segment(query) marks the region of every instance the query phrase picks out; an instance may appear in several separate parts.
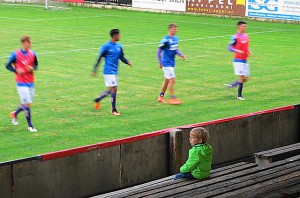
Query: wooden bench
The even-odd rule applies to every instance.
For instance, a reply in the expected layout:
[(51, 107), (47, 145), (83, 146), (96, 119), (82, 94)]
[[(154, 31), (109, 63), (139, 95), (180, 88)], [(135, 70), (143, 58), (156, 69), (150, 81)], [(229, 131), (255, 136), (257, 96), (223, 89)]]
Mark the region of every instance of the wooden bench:
[[(184, 186), (192, 184), (199, 182), (199, 180), (182, 180), (184, 179), (177, 180), (173, 180), (174, 176), (175, 175), (167, 177), (161, 179), (149, 182), (121, 190), (101, 195), (95, 196), (95, 198), (99, 198), (128, 197), (138, 197), (142, 194), (148, 194), (146, 193), (153, 190), (159, 192), (164, 192), (165, 189), (175, 189), (179, 186)], [(232, 173), (248, 169), (255, 167), (257, 167), (257, 165), (253, 163), (242, 162), (240, 163), (239, 163), (223, 167), (212, 170), (210, 176), (207, 180), (214, 178), (222, 177), (223, 176)]]
[(300, 143), (295, 143), (297, 144), (294, 144), (286, 146), (273, 149), (261, 152), (256, 153), (254, 154), (256, 165), (257, 163), (259, 167), (262, 167), (271, 163), (274, 162), (288, 158), (296, 155), (300, 155)]
[(173, 180), (173, 176), (168, 177), (143, 184), (117, 191), (101, 195), (96, 196), (97, 198), (116, 197), (129, 197), (127, 198), (144, 197), (152, 198), (159, 197), (176, 197), (180, 198), (203, 197), (244, 197), (267, 197), (272, 196), (276, 198), (285, 195), (280, 193), (285, 191), (286, 195), (297, 195), (300, 191), (300, 164), (300, 156), (275, 162), (267, 166), (260, 168), (256, 165), (252, 163), (247, 163), (243, 162), (220, 168), (211, 171), (211, 176), (205, 180), (189, 180), (183, 179), (177, 180)]

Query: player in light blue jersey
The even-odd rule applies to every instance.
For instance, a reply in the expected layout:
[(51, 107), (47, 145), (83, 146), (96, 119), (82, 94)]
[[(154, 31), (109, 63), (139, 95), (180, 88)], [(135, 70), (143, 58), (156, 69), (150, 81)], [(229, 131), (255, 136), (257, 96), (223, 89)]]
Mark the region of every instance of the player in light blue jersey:
[[(184, 60), (186, 59), (186, 56), (179, 51), (178, 46), (178, 38), (179, 37), (175, 36), (177, 32), (177, 25), (175, 24), (170, 24), (168, 27), (168, 35), (163, 38), (160, 43), (158, 48), (157, 55), (159, 63), (159, 68), (163, 68), (162, 69), (164, 73), (164, 81), (162, 85), (160, 95), (158, 98), (158, 102), (167, 103), (168, 103), (176, 105), (183, 103), (175, 96), (174, 86), (175, 82), (175, 56), (178, 55)], [(164, 95), (168, 87), (169, 87), (170, 97), (168, 101), (168, 102), (164, 100)], [(161, 59), (161, 54), (163, 51), (163, 56)]]
[(97, 68), (103, 56), (105, 58), (105, 62), (103, 72), (105, 84), (108, 89), (100, 94), (96, 99), (94, 99), (95, 104), (94, 106), (96, 110), (100, 109), (100, 100), (101, 100), (110, 94), (111, 95), (112, 113), (113, 115), (117, 116), (122, 115), (117, 111), (116, 106), (117, 85), (118, 83), (118, 73), (119, 59), (124, 63), (132, 67), (132, 63), (124, 57), (123, 49), (122, 48), (121, 44), (120, 44), (116, 42), (120, 40), (120, 32), (118, 29), (114, 29), (110, 31), (111, 40), (102, 46), (96, 63), (94, 66), (93, 71), (93, 75), (95, 76), (97, 72)]

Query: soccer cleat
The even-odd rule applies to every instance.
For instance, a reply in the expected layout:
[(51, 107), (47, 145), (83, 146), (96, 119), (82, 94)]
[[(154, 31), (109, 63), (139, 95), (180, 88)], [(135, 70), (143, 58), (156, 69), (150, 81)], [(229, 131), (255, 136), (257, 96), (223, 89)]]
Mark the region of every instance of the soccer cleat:
[(182, 101), (177, 98), (171, 98), (168, 100), (168, 104), (169, 103), (173, 105), (177, 105), (182, 104)]
[(240, 100), (247, 100), (241, 96), (238, 96), (237, 99)]
[(157, 100), (159, 102), (163, 103), (167, 103), (167, 101), (161, 96), (159, 96)]
[(234, 87), (230, 84), (224, 84), (225, 87), (229, 89), (233, 88)]
[(115, 111), (112, 111), (112, 115), (116, 116), (120, 116), (121, 114), (117, 111), (113, 110)]
[(100, 102), (96, 102), (94, 103), (94, 107), (96, 110), (100, 110), (101, 108)]
[(10, 115), (12, 119), (12, 124), (15, 126), (19, 125), (18, 121), (17, 120), (17, 116), (16, 118), (15, 112), (11, 112)]
[(38, 130), (33, 127), (28, 127), (28, 131), (31, 132), (38, 132), (36, 131)]

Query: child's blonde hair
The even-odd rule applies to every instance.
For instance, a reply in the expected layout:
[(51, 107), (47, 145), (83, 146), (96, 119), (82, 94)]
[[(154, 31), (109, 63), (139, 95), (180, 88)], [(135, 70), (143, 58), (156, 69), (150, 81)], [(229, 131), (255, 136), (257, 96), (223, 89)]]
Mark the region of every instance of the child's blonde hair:
[(190, 131), (190, 135), (191, 135), (196, 138), (199, 139), (203, 140), (202, 141), (202, 143), (206, 143), (208, 141), (209, 137), (208, 131), (204, 128), (202, 127), (199, 127), (195, 128)]

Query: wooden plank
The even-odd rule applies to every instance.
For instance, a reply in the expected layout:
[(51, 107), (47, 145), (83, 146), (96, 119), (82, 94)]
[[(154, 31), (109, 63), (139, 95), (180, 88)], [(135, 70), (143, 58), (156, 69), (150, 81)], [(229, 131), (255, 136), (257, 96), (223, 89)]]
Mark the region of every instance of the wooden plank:
[(292, 162), (281, 161), (280, 162), (276, 162), (272, 164), (272, 166), (265, 167), (261, 169), (257, 168), (258, 167), (244, 170), (230, 174), (215, 178), (200, 182), (193, 184), (182, 186), (174, 186), (170, 189), (166, 188), (162, 188), (149, 192), (144, 193), (138, 195), (145, 195), (143, 196), (153, 197), (157, 193), (163, 192), (165, 194), (164, 195), (160, 197), (166, 197), (168, 196), (173, 197), (177, 197), (174, 195), (189, 191), (197, 189), (201, 187), (207, 187), (210, 185), (214, 185), (218, 183), (225, 182), (226, 182), (232, 179), (251, 174), (254, 174), (263, 170), (266, 170), (271, 169), (275, 167), (282, 166), (290, 163)]
[[(189, 193), (193, 195), (197, 194), (204, 198), (205, 197), (210, 197), (220, 195), (229, 192), (245, 188), (246, 187), (261, 183), (270, 180), (275, 179), (280, 176), (290, 174), (297, 171), (300, 171), (300, 162), (296, 163), (298, 164), (290, 164), (265, 171), (259, 172), (255, 174), (245, 176), (234, 179), (225, 183), (221, 183), (220, 185), (216, 185), (212, 186), (214, 188), (204, 189), (197, 189), (193, 191)], [(194, 196), (188, 195), (190, 196), (188, 197), (196, 197)], [(180, 196), (183, 197), (185, 196)]]
[[(219, 175), (219, 177), (212, 177), (207, 180), (197, 181), (199, 182), (189, 183), (185, 182), (180, 184), (175, 184), (168, 186), (162, 186), (158, 188), (149, 190), (149, 191), (137, 194), (133, 196), (131, 196), (132, 198), (137, 197), (155, 197), (155, 195), (159, 194), (159, 197), (165, 197), (168, 195), (172, 197), (177, 193), (179, 193), (182, 191), (181, 190), (178, 192), (179, 187), (181, 189), (185, 188), (187, 190), (192, 190), (199, 187), (200, 186), (207, 186), (212, 185), (216, 183), (221, 182), (228, 179), (229, 178), (234, 177), (238, 177), (240, 171), (246, 170), (250, 170), (254, 168), (258, 168), (254, 165), (252, 166), (247, 167), (249, 168), (234, 171), (225, 175)], [(164, 195), (160, 196), (162, 192), (162, 194)]]
[(281, 147), (274, 149), (272, 149), (270, 150), (257, 153), (254, 154), (261, 155), (266, 155), (270, 154), (284, 151), (296, 148), (299, 148), (300, 147), (300, 143), (296, 143), (296, 144), (289, 145), (287, 146)]
[(293, 147), (282, 150), (280, 150), (275, 152), (263, 154), (262, 156), (266, 156), (266, 157), (270, 156), (279, 155), (293, 151), (299, 150), (300, 149), (300, 145), (296, 147)]
[(298, 148), (289, 149), (281, 152), (272, 153), (272, 154), (263, 155), (259, 157), (255, 157), (256, 165), (257, 163), (259, 167), (261, 167), (273, 162), (286, 159), (287, 158), (289, 158), (293, 156), (298, 155), (300, 154), (300, 147), (296, 147)]
[(285, 159), (287, 161), (296, 161), (300, 159), (300, 155), (296, 155), (298, 156), (295, 156)]
[[(106, 198), (120, 196), (124, 196), (125, 193), (128, 193), (133, 192), (140, 189), (150, 187), (155, 185), (164, 183), (165, 185), (165, 182), (171, 182), (175, 181), (173, 179), (174, 175), (167, 177), (149, 182), (139, 185), (112, 192), (96, 196), (92, 197), (95, 198)], [(211, 172), (211, 174), (219, 173), (223, 171), (227, 171), (230, 169), (232, 169), (238, 167), (240, 168), (246, 166), (247, 168), (250, 163), (246, 162), (241, 162), (239, 163), (238, 163), (214, 169)], [(183, 182), (185, 180), (180, 180), (180, 182)], [(253, 166), (253, 163), (250, 164)]]
[(200, 180), (202, 181), (196, 180), (188, 180), (182, 179), (173, 181), (167, 184), (161, 184), (153, 186), (148, 188), (140, 189), (134, 192), (126, 194), (124, 194), (120, 197), (129, 197), (131, 198), (145, 196), (149, 194), (160, 192), (163, 192), (167, 190), (175, 189), (181, 186), (187, 186), (196, 183), (200, 183), (211, 180), (211, 179), (220, 177), (224, 175), (225, 174), (229, 174), (243, 170), (251, 168), (256, 167), (256, 165), (252, 163), (247, 164), (239, 167), (232, 168), (234, 169), (227, 170), (213, 174), (210, 175), (209, 179), (205, 180)]
[(293, 144), (277, 148), (271, 149), (266, 151), (262, 151), (260, 152), (254, 153), (255, 157), (256, 155), (259, 156), (264, 155), (266, 154), (275, 152), (291, 148), (295, 147), (300, 146), (300, 143), (295, 143), (297, 144)]
[[(275, 178), (279, 175), (286, 174), (299, 170), (300, 170), (300, 161), (296, 162), (298, 163), (292, 163), (281, 166), (276, 167), (273, 169), (269, 169), (256, 173), (244, 176), (245, 177), (238, 177), (231, 180), (229, 180), (218, 183), (208, 186), (200, 187), (200, 185), (196, 188), (192, 190), (186, 191), (184, 188), (180, 187), (176, 191), (171, 192), (173, 193), (172, 197), (194, 197), (194, 195), (204, 197), (210, 197), (225, 193), (226, 192), (231, 191), (235, 189), (238, 189), (264, 181), (270, 179)], [(163, 192), (161, 194), (157, 194), (153, 197), (165, 197), (166, 194)], [(179, 192), (178, 195), (174, 193)], [(273, 173), (276, 172), (276, 174)]]
[(285, 175), (284, 175), (275, 179), (266, 181), (264, 182), (249, 186), (245, 188), (237, 190), (217, 196), (214, 197), (216, 198), (220, 198), (239, 197), (247, 198), (250, 197), (255, 197), (259, 195), (267, 192), (271, 190), (271, 189), (275, 189), (287, 183), (291, 184), (295, 183), (295, 184), (299, 183), (300, 173), (300, 171), (297, 171), (291, 174)]
[(300, 183), (290, 186), (279, 189), (278, 189), (274, 191), (262, 194), (258, 196), (255, 197), (258, 198), (274, 198), (291, 197), (289, 198), (293, 197), (297, 198), (300, 197)]

